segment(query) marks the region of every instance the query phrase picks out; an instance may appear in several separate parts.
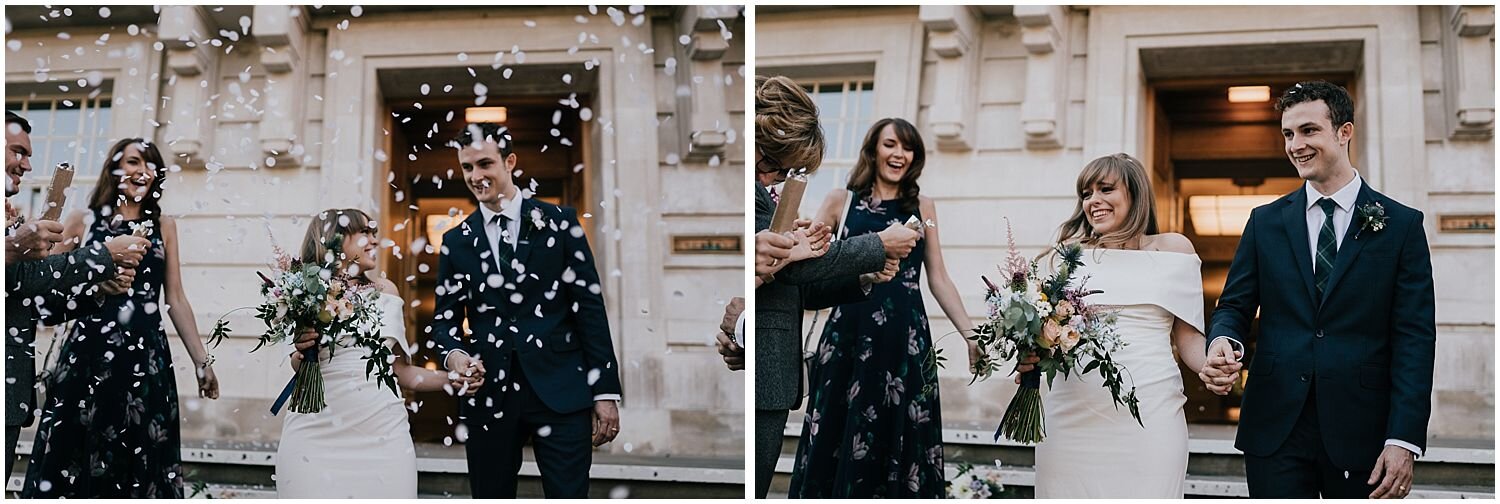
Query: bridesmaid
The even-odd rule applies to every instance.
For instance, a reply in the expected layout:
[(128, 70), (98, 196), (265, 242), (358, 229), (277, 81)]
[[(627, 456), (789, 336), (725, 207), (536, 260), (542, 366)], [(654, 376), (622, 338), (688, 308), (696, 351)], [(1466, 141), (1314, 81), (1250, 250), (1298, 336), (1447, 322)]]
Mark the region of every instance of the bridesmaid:
[(143, 226), (151, 246), (137, 267), (133, 283), (125, 293), (106, 298), (97, 314), (79, 318), (62, 345), (56, 370), (48, 383), (48, 392), (22, 492), (22, 498), (180, 498), (184, 497), (176, 381), (162, 317), (163, 311), (169, 315), (191, 359), (201, 397), (218, 399), (219, 385), (213, 369), (213, 356), (207, 353), (195, 323), (194, 314), (182, 287), (176, 222), (161, 213), (162, 182), (167, 169), (158, 147), (142, 138), (128, 138), (113, 144), (86, 211), (74, 211), (65, 220), (64, 239), (52, 252), (65, 252), (82, 244), (100, 242)]
[[(869, 130), (845, 191), (832, 191), (824, 202), (817, 220), (830, 223), (842, 238), (881, 231), (892, 223), (903, 223), (913, 216), (926, 224), (923, 238), (901, 263), (893, 281), (873, 285), (866, 301), (835, 307), (825, 328), (809, 373), (811, 395), (794, 466), (789, 496), (795, 498), (933, 498), (945, 496), (945, 483), (936, 357), (919, 282), (924, 263), (933, 295), (962, 338), (972, 333), (972, 323), (944, 266), (933, 200), (921, 194), (917, 181), (925, 165), (925, 147), (916, 127), (901, 118), (881, 119)], [(971, 368), (978, 349), (969, 342)], [(847, 221), (839, 220), (847, 207)]]

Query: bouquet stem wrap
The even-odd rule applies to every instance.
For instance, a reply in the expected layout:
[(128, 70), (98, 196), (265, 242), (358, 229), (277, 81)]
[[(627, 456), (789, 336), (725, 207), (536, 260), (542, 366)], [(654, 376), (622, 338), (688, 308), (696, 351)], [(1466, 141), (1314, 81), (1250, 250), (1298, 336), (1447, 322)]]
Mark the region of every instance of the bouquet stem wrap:
[(290, 411), (298, 413), (315, 413), (320, 411), (326, 406), (323, 379), (321, 371), (321, 366), (318, 360), (318, 347), (314, 346), (302, 352), (304, 359), (303, 363), (288, 383), (270, 409), (272, 415), (277, 415), (285, 403), (290, 399), (291, 403)]
[(1029, 445), (1041, 442), (1045, 437), (1045, 428), (1043, 410), (1039, 391), (1041, 372), (1035, 369), (1021, 374), (1021, 384), (1008, 406), (994, 438), (997, 442), (1002, 435), (1008, 438)]

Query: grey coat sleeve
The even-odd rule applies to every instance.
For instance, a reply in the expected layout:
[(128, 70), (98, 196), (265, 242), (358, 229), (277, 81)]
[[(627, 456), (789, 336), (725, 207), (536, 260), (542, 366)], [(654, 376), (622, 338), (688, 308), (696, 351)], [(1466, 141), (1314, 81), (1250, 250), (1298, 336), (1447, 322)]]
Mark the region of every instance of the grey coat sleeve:
[(885, 266), (885, 251), (878, 235), (871, 233), (831, 243), (828, 251), (822, 257), (795, 262), (786, 266), (775, 274), (775, 281), (793, 285), (803, 285), (828, 280), (850, 277), (856, 277), (861, 274), (878, 272)]

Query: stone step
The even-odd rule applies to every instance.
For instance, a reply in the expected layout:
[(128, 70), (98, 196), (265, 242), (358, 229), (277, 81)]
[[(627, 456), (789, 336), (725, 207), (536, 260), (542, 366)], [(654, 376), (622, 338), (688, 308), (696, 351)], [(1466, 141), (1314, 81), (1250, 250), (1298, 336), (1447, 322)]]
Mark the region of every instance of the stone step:
[[(591, 498), (630, 497), (675, 498), (744, 498), (744, 459), (595, 454), (590, 472)], [(208, 441), (184, 441), (183, 456), (185, 479), (206, 482), (209, 489), (247, 497), (274, 496), (275, 443), (235, 443)], [(464, 498), (469, 494), (466, 456), (462, 445), (446, 446), (441, 444), (417, 443), (418, 495), (442, 498)], [(530, 450), (524, 450), (517, 497), (542, 498), (539, 469)], [(24, 456), (6, 482), (7, 491), (20, 491), (27, 464)], [(17, 454), (30, 455), (32, 441), (18, 443)]]
[[(1243, 477), (1223, 476), (1209, 476), (1188, 474), (1185, 481), (1184, 492), (1187, 497), (1223, 498), (1248, 497), (1248, 489)], [(1026, 498), (1034, 498), (1035, 472), (1034, 467), (1004, 465), (1000, 466), (975, 464), (974, 472), (981, 476), (991, 472), (998, 473), (1000, 483), (1007, 487), (1007, 496)], [(1495, 499), (1493, 487), (1475, 487), (1471, 486), (1414, 484), (1409, 498), (1440, 499)], [(790, 475), (793, 465), (793, 455), (784, 454), (777, 463), (770, 496), (785, 498), (790, 481)], [(959, 469), (957, 463), (945, 463), (945, 476), (950, 480), (957, 477)]]
[[(1487, 488), (1492, 492), (1495, 484), (1494, 440), (1431, 439), (1426, 453), (1415, 463), (1415, 481), (1420, 484), (1446, 487)], [(986, 464), (993, 465), (996, 460), (1007, 466), (1030, 467), (1034, 464), (1034, 448), (1003, 438), (994, 441), (994, 426), (952, 423), (944, 425), (945, 460), (954, 463), (966, 462), (977, 465)], [(1243, 455), (1233, 444), (1235, 427), (1230, 425), (1213, 425), (1191, 424), (1189, 428), (1189, 475), (1210, 478), (1235, 478), (1242, 482), (1244, 477)], [(789, 422), (784, 432), (782, 454), (789, 457), (794, 456), (802, 427), (800, 419)]]

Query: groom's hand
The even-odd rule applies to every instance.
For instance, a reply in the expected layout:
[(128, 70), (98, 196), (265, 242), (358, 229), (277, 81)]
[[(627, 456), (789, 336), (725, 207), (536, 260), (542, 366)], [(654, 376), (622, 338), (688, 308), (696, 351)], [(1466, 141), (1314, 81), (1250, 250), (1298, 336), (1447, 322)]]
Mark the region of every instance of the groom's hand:
[(597, 447), (610, 442), (618, 435), (620, 428), (620, 421), (616, 401), (612, 400), (597, 400), (594, 407), (593, 446)]
[(1240, 360), (1242, 356), (1241, 352), (1235, 351), (1231, 342), (1226, 338), (1216, 338), (1207, 352), (1208, 359), (1205, 365), (1199, 372), (1199, 377), (1204, 383), (1206, 388), (1217, 395), (1227, 395), (1238, 378), (1238, 374), (1244, 365)]
[(1398, 499), (1403, 498), (1410, 494), (1413, 471), (1413, 453), (1401, 447), (1392, 445), (1386, 445), (1379, 457), (1367, 483), (1373, 486), (1378, 480), (1379, 486), (1368, 496), (1373, 499), (1388, 498)]

